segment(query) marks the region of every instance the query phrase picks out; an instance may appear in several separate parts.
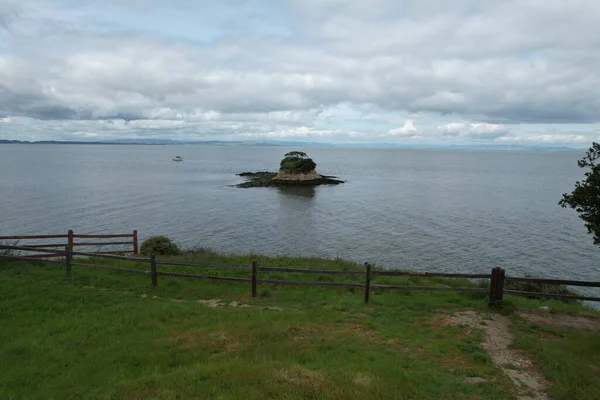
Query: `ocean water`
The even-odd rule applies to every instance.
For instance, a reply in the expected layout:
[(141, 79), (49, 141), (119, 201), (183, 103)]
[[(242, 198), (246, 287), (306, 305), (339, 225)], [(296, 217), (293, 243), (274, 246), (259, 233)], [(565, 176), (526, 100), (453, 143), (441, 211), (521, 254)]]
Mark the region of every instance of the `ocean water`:
[[(238, 189), (230, 186), (242, 181), (235, 174), (243, 171), (276, 170), (281, 157), (291, 149), (279, 147), (188, 145), (181, 146), (94, 145), (0, 145), (0, 235), (65, 233), (69, 228), (81, 233), (117, 233), (138, 230), (142, 238), (164, 233), (185, 247), (205, 247), (233, 253), (257, 253), (340, 257), (387, 267), (427, 271), (487, 272), (494, 266), (501, 266), (514, 275), (528, 274), (577, 279), (600, 279), (600, 248), (595, 248), (576, 214), (557, 205), (562, 193), (569, 191), (584, 172), (575, 165), (581, 152), (557, 152), (311, 148), (306, 150), (317, 163), (318, 172), (347, 180), (343, 185), (293, 189), (267, 188)], [(185, 162), (177, 163), (170, 160), (175, 155), (183, 155)]]

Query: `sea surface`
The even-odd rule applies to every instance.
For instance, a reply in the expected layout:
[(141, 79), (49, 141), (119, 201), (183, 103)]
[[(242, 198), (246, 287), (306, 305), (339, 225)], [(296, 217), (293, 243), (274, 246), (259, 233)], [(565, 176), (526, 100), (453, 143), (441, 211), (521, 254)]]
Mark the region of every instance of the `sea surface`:
[[(343, 185), (295, 189), (265, 188), (240, 189), (230, 186), (242, 181), (235, 173), (246, 171), (275, 171), (283, 155), (291, 149), (279, 147), (197, 145), (160, 146), (138, 145), (10, 145), (0, 145), (0, 235), (65, 233), (69, 228), (81, 233), (127, 233), (137, 228), (142, 239), (151, 235), (166, 234), (184, 247), (205, 247), (231, 253), (254, 253), (339, 257), (386, 267), (426, 271), (488, 272), (492, 266), (502, 266), (510, 274), (600, 280), (600, 248), (595, 247), (575, 212), (557, 206), (562, 193), (572, 190), (575, 180), (583, 179), (583, 171), (575, 164), (583, 152), (559, 152), (311, 148), (306, 150), (318, 165), (318, 172), (347, 180)], [(185, 161), (178, 163), (171, 160), (174, 155), (182, 155)]]

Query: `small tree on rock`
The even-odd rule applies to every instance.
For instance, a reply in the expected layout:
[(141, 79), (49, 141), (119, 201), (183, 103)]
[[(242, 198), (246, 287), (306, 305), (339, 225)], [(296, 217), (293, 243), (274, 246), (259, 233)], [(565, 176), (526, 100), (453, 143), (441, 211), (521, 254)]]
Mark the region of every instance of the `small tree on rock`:
[(564, 208), (571, 207), (579, 214), (579, 218), (584, 221), (589, 234), (593, 235), (594, 244), (600, 246), (600, 165), (598, 161), (600, 157), (600, 144), (594, 142), (587, 152), (584, 158), (578, 161), (579, 168), (586, 168), (590, 169), (585, 173), (586, 180), (582, 181), (576, 181), (574, 191), (569, 194), (565, 193), (559, 203)]
[(308, 173), (312, 171), (316, 168), (316, 163), (312, 159), (308, 157), (306, 153), (298, 151), (293, 151), (285, 154), (284, 158), (280, 164), (280, 169), (288, 173)]

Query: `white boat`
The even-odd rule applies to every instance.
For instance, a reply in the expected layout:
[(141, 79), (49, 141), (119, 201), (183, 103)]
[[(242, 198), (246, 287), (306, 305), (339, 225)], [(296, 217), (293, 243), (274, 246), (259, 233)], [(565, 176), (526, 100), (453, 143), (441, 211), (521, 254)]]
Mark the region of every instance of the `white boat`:
[(183, 161), (183, 158), (180, 156), (176, 156), (171, 160), (174, 161), (179, 162)]

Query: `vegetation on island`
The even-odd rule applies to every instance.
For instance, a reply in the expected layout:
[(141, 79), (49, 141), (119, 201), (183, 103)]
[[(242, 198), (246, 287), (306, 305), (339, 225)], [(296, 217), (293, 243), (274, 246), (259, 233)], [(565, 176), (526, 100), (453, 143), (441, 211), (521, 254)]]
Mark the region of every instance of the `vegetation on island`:
[(298, 151), (294, 151), (286, 153), (284, 157), (280, 163), (280, 170), (293, 174), (302, 173), (310, 173), (316, 169), (316, 163), (312, 159), (308, 157), (306, 153)]
[[(518, 388), (499, 370), (483, 347), (485, 318), (480, 329), (444, 325), (447, 316), (470, 309), (490, 318), (497, 314), (488, 309), (486, 295), (441, 291), (437, 292), (373, 290), (370, 303), (365, 306), (360, 289), (260, 284), (257, 298), (252, 298), (248, 283), (179, 279), (160, 275), (157, 288), (151, 288), (149, 276), (74, 267), (71, 281), (65, 280), (63, 267), (13, 261), (0, 261), (0, 358), (11, 367), (0, 374), (0, 398), (58, 398), (192, 398), (249, 399), (280, 398), (375, 399), (392, 398), (503, 399), (516, 398)], [(515, 346), (524, 356), (531, 357), (551, 383), (548, 395), (558, 399), (592, 399), (600, 390), (600, 376), (597, 371), (599, 332), (555, 328), (529, 322), (521, 317), (522, 310), (533, 312), (543, 304), (557, 313), (585, 314), (592, 318), (599, 314), (579, 304), (568, 304), (551, 300), (529, 300), (506, 295), (501, 313), (509, 316)], [(299, 267), (310, 269), (363, 270), (362, 266), (339, 259), (270, 257), (253, 254), (227, 255), (205, 250), (183, 252), (172, 260), (248, 266), (255, 259), (260, 266)], [(376, 283), (424, 286), (474, 286), (476, 282), (427, 277), (378, 277)], [(77, 260), (82, 263), (106, 264), (133, 269), (148, 269), (147, 263), (91, 258)], [(200, 274), (236, 277), (249, 271), (206, 268)], [(297, 280), (356, 280), (356, 277), (299, 274)], [(259, 271), (263, 279), (290, 279), (288, 274)], [(168, 271), (198, 274), (197, 267), (173, 266)]]
[(578, 161), (578, 167), (590, 169), (585, 174), (586, 180), (575, 182), (575, 187), (572, 193), (565, 193), (559, 203), (564, 208), (569, 207), (573, 209), (579, 214), (579, 218), (583, 220), (589, 234), (593, 235), (594, 244), (600, 246), (600, 164), (597, 163), (600, 158), (600, 144), (594, 142), (587, 152), (583, 159)]
[[(316, 171), (316, 164), (306, 153), (298, 151), (293, 151), (285, 154), (284, 158), (280, 161), (280, 168), (278, 173), (265, 171), (257, 172), (243, 172), (237, 175), (248, 179), (246, 181), (235, 186), (240, 188), (261, 187), (276, 187), (305, 186), (330, 185), (344, 183), (344, 181), (338, 179), (334, 176), (319, 175)], [(282, 174), (285, 175), (285, 179), (281, 178)], [(298, 179), (293, 178), (298, 175)]]

